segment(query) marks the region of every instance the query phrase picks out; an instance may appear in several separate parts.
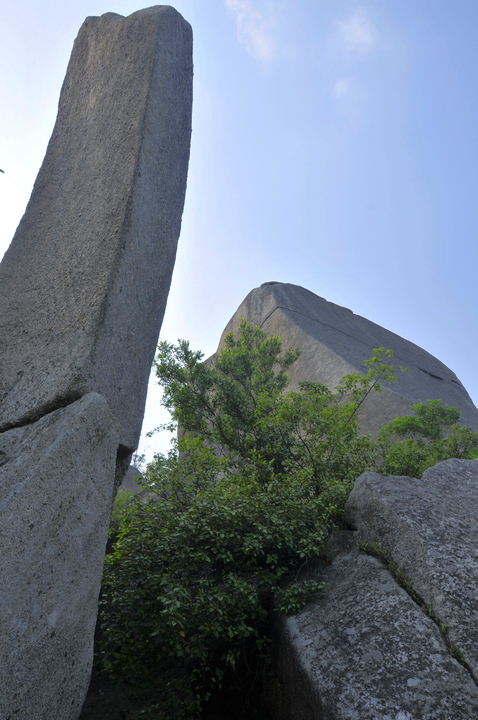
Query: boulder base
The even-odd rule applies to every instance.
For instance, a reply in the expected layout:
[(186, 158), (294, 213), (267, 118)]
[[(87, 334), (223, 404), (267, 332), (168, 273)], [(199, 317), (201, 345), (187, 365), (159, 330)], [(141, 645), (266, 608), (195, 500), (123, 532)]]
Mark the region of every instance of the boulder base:
[(431, 720), (474, 720), (478, 715), (478, 689), (466, 669), (452, 658), (436, 625), (397, 584), (387, 569), (377, 559), (358, 552), (355, 532), (344, 532), (341, 541), (343, 547), (330, 566), (315, 574), (326, 582), (326, 588), (299, 615), (278, 620), (276, 657), (278, 678), (271, 685), (269, 694), (274, 720)]
[(33, 424), (5, 432), (1, 441), (8, 458), (0, 467), (0, 609), (0, 717), (4, 720), (77, 720), (87, 691), (92, 667), (93, 640), (102, 570), (112, 505), (115, 465), (120, 429), (104, 398), (94, 392), (65, 408), (55, 411)]
[(357, 528), (361, 542), (378, 543), (390, 552), (394, 560), (412, 580), (415, 590), (426, 603), (430, 603), (440, 620), (447, 625), (449, 641), (464, 651), (464, 657), (478, 683), (478, 460), (449, 459), (426, 470), (421, 480), (407, 477), (383, 477), (374, 473), (364, 473), (356, 482), (345, 508), (346, 523)]

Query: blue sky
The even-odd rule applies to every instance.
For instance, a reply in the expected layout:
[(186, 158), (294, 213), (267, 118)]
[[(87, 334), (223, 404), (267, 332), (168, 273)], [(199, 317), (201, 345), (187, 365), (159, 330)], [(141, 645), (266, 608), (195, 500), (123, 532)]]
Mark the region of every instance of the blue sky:
[[(372, 0), (358, 3), (335, 0), (178, 0), (174, 5), (193, 26), (195, 73), (192, 147), (186, 203), (175, 271), (161, 336), (171, 342), (183, 337), (210, 355), (227, 321), (251, 289), (269, 280), (296, 283), (419, 344), (453, 369), (478, 405), (478, 326), (476, 309), (478, 144), (478, 3), (467, 0)], [(44, 0), (40, 3), (23, 0), (3, 4), (0, 56), (1, 111), (0, 200), (0, 256), (4, 252), (21, 217), (53, 127), (60, 90), (74, 38), (85, 17), (111, 11), (127, 15), (143, 6), (130, 0)], [(159, 423), (158, 393), (151, 392), (144, 429)], [(149, 454), (164, 441), (149, 441)]]

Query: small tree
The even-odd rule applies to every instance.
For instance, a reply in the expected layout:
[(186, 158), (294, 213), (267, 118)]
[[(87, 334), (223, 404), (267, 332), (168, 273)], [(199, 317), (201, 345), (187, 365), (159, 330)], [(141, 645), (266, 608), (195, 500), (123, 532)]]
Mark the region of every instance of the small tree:
[(187, 666), (199, 705), (231, 668), (250, 667), (267, 653), (270, 611), (299, 612), (310, 595), (322, 589), (322, 583), (302, 571), (321, 555), (324, 541), (338, 521), (353, 483), (364, 470), (375, 469), (382, 473), (413, 474), (451, 453), (466, 457), (478, 455), (478, 436), (468, 428), (457, 428), (458, 412), (435, 401), (415, 406), (415, 416), (395, 420), (384, 429), (377, 444), (359, 433), (358, 419), (362, 403), (372, 391), (380, 391), (380, 382), (395, 380), (390, 351), (379, 348), (365, 364), (365, 372), (346, 375), (333, 392), (320, 383), (302, 382), (299, 392), (287, 392), (287, 371), (301, 350), (282, 352), (281, 341), (243, 322), (236, 337), (229, 333), (223, 350), (208, 364), (182, 340), (176, 345), (160, 344), (155, 365), (157, 377), (164, 390), (163, 403), (171, 413), (170, 431), (181, 425), (182, 432), (168, 456), (157, 455), (144, 474), (144, 486), (155, 495), (145, 503), (135, 496), (124, 510), (114, 552), (106, 559), (99, 613), (102, 640), (96, 648), (105, 668), (124, 681), (140, 686), (155, 685), (165, 669), (179, 660)]
[(457, 408), (445, 405), (439, 400), (429, 400), (426, 404), (422, 403), (412, 405), (413, 415), (396, 418), (383, 428), (378, 438), (377, 448), (380, 459), (376, 470), (383, 475), (402, 475), (421, 478), (424, 470), (447, 458), (457, 458), (472, 459), (478, 457), (478, 434), (469, 427), (457, 425), (461, 414)]
[(243, 322), (237, 338), (228, 334), (223, 350), (209, 366), (182, 341), (176, 346), (161, 343), (155, 364), (157, 376), (164, 389), (163, 402), (184, 431), (167, 458), (159, 454), (145, 472), (145, 486), (156, 495), (146, 503), (135, 497), (124, 511), (118, 542), (105, 565), (99, 616), (103, 639), (99, 649), (107, 669), (134, 684), (152, 683), (173, 658), (185, 658), (201, 700), (229, 667), (254, 654), (265, 654), (268, 641), (268, 615), (272, 600), (277, 611), (300, 611), (310, 594), (322, 588), (322, 583), (304, 576), (303, 569), (319, 556), (324, 541), (339, 518), (354, 479), (373, 462), (374, 447), (369, 438), (360, 436), (357, 421), (359, 407), (370, 391), (380, 389), (379, 380), (394, 380), (389, 354), (380, 349), (367, 364), (367, 373), (346, 376), (333, 393), (320, 383), (303, 383), (299, 393), (285, 393), (288, 369), (300, 351), (281, 352), (281, 341)]
[(224, 461), (224, 469), (235, 473), (250, 472), (265, 487), (272, 478), (300, 473), (303, 482), (306, 474), (311, 489), (318, 495), (329, 482), (355, 480), (358, 469), (371, 465), (374, 448), (368, 437), (360, 436), (358, 428), (358, 412), (364, 400), (373, 390), (380, 391), (380, 381), (394, 381), (395, 375), (390, 360), (392, 353), (381, 348), (374, 351), (373, 358), (365, 362), (366, 374), (358, 373), (345, 376), (334, 391), (317, 382), (300, 383), (300, 392), (283, 393), (288, 383), (287, 370), (300, 354), (299, 348), (281, 355), (281, 340), (276, 336), (268, 338), (264, 332), (243, 321), (237, 338), (231, 333), (226, 336), (224, 348), (209, 366), (201, 362), (202, 354), (190, 351), (188, 343), (181, 340), (177, 346), (161, 343), (155, 365), (157, 378), (164, 390), (163, 403), (171, 413), (173, 424), (161, 426), (172, 430), (178, 425), (186, 432), (179, 449), (185, 451), (191, 437), (215, 448)]

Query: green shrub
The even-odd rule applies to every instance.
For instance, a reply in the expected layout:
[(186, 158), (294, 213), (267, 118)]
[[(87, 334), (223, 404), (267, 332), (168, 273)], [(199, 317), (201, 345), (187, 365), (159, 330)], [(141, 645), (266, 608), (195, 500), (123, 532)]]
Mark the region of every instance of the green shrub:
[(377, 447), (379, 459), (376, 472), (386, 475), (402, 475), (420, 478), (426, 469), (447, 458), (473, 459), (478, 457), (478, 435), (469, 427), (459, 426), (460, 412), (457, 408), (444, 405), (440, 400), (429, 400), (426, 404), (419, 403), (412, 406), (415, 415), (396, 418), (383, 428), (378, 438)]
[(158, 455), (144, 473), (144, 487), (154, 494), (146, 503), (133, 497), (117, 515), (121, 522), (113, 553), (106, 559), (99, 610), (101, 637), (96, 656), (111, 674), (139, 687), (153, 687), (164, 670), (179, 659), (187, 666), (199, 706), (232, 667), (254, 654), (256, 661), (267, 654), (271, 607), (280, 612), (296, 612), (323, 586), (302, 571), (320, 556), (325, 539), (340, 519), (345, 502), (356, 478), (366, 469), (410, 474), (451, 452), (469, 456), (478, 450), (478, 436), (469, 429), (456, 426), (457, 412), (436, 402), (415, 406), (415, 416), (395, 420), (383, 430), (377, 443), (359, 434), (358, 417), (363, 400), (373, 391), (380, 391), (380, 382), (395, 380), (390, 351), (379, 348), (365, 364), (367, 372), (346, 375), (333, 392), (319, 383), (301, 383), (300, 392), (286, 393), (287, 371), (301, 351), (281, 352), (281, 341), (244, 322), (237, 337), (227, 335), (224, 350), (208, 365), (183, 340), (176, 346), (161, 343), (155, 363), (157, 377), (164, 390), (163, 403), (171, 412), (172, 422), (164, 427), (174, 430), (178, 423), (184, 431), (168, 456)]
[(126, 509), (130, 503), (133, 496), (133, 493), (128, 489), (120, 489), (117, 493), (113, 505), (112, 514), (110, 522), (110, 535), (116, 535), (119, 531), (124, 514)]
[(134, 497), (124, 511), (114, 552), (106, 559), (99, 614), (102, 636), (99, 653), (105, 667), (122, 679), (138, 686), (152, 684), (173, 658), (184, 658), (201, 701), (214, 683), (219, 683), (229, 664), (239, 658), (254, 642), (256, 657), (267, 652), (269, 612), (272, 601), (279, 611), (300, 611), (309, 596), (323, 587), (319, 582), (304, 578), (302, 570), (320, 555), (322, 544), (341, 515), (342, 507), (356, 477), (373, 462), (375, 449), (369, 438), (358, 435), (357, 410), (369, 392), (380, 389), (379, 379), (393, 380), (393, 370), (388, 363), (389, 354), (379, 349), (367, 364), (367, 373), (346, 376), (334, 393), (319, 383), (303, 383), (300, 392), (285, 394), (288, 368), (300, 352), (281, 353), (281, 341), (243, 322), (237, 339), (229, 334), (223, 351), (208, 368), (184, 341), (175, 346), (161, 344), (155, 368), (164, 390), (164, 403), (185, 432), (167, 458), (159, 455), (146, 471), (144, 485), (156, 495), (147, 502)]

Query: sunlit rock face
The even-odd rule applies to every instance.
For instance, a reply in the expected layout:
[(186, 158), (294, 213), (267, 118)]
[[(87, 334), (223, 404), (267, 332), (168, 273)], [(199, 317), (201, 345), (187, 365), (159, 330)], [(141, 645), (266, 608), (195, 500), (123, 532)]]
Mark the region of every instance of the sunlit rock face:
[[(277, 335), (282, 339), (284, 348), (302, 347), (301, 357), (289, 368), (290, 389), (295, 390), (301, 381), (318, 381), (333, 389), (345, 374), (364, 370), (364, 361), (371, 357), (374, 348), (384, 347), (393, 351), (393, 362), (398, 372), (395, 384), (384, 383), (380, 393), (372, 392), (362, 406), (359, 419), (362, 432), (376, 435), (382, 425), (398, 415), (411, 414), (410, 405), (432, 399), (440, 399), (446, 404), (460, 408), (462, 422), (478, 430), (478, 412), (467, 392), (454, 373), (437, 359), (413, 343), (343, 307), (330, 302), (299, 286), (286, 283), (270, 282), (252, 290), (239, 307), (227, 325), (221, 337), (219, 349), (223, 347), (225, 335), (229, 332), (237, 333), (242, 318), (260, 327), (269, 335)], [(399, 370), (400, 366), (408, 369), (405, 373)]]
[(421, 479), (401, 477), (384, 477), (373, 472), (364, 473), (356, 482), (345, 508), (345, 522), (356, 529), (359, 542), (374, 543), (387, 548), (396, 562), (412, 580), (416, 592), (425, 602), (433, 607), (436, 614), (446, 625), (449, 642), (464, 650), (464, 659), (478, 682), (478, 628), (476, 620), (478, 612), (478, 460), (449, 459), (427, 469)]

